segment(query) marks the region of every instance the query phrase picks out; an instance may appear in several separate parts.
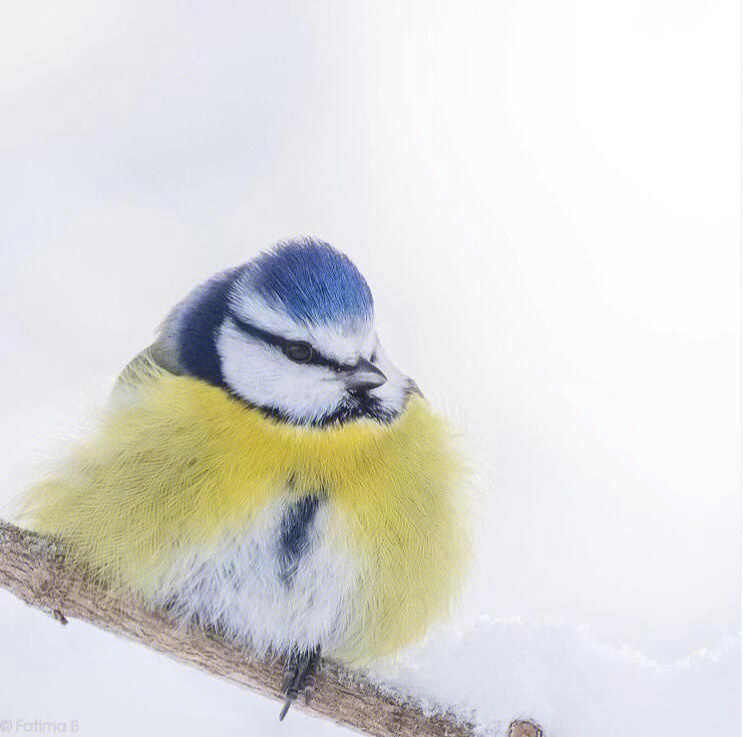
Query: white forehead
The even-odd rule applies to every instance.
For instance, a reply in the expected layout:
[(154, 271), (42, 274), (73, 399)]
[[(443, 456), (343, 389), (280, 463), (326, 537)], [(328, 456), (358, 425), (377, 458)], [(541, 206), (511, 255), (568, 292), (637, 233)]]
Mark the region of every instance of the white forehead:
[(354, 363), (359, 356), (367, 357), (375, 347), (377, 341), (373, 320), (356, 320), (341, 324), (311, 325), (298, 322), (283, 311), (272, 306), (257, 294), (233, 294), (230, 298), (231, 309), (240, 318), (256, 327), (291, 340), (302, 340), (308, 342), (325, 356), (343, 363)]

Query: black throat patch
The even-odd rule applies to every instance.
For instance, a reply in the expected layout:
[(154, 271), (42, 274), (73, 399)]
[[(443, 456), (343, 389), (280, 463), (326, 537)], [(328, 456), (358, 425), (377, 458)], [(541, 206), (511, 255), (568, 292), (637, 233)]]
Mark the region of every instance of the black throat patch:
[(253, 405), (247, 402), (234, 392), (230, 392), (233, 397), (253, 408), (261, 412), (264, 416), (277, 421), (301, 426), (324, 427), (336, 424), (341, 425), (351, 421), (363, 419), (371, 419), (383, 424), (389, 424), (398, 417), (402, 409), (389, 410), (384, 408), (383, 404), (378, 398), (370, 396), (367, 392), (349, 392), (336, 409), (315, 419), (298, 421), (285, 411), (275, 408)]

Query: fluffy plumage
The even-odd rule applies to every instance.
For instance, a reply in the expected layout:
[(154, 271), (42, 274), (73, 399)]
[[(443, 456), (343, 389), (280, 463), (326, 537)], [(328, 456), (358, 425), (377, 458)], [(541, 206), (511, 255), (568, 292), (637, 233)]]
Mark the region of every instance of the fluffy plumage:
[[(454, 493), (462, 478), (446, 426), (419, 395), (412, 395), (396, 421), (385, 424), (363, 420), (319, 428), (276, 422), (217, 388), (190, 376), (177, 376), (150, 365), (143, 366), (135, 399), (110, 408), (95, 435), (75, 452), (57, 472), (30, 492), (26, 511), (36, 528), (63, 537), (74, 559), (112, 587), (136, 589), (154, 604), (167, 604), (184, 620), (195, 618), (226, 630), (230, 636), (260, 648), (314, 647), (320, 641), (326, 654), (350, 662), (360, 662), (392, 651), (421, 635), (433, 619), (443, 614), (461, 576), (464, 545)], [(292, 531), (286, 513), (293, 504), (294, 514), (311, 522)]]
[[(319, 652), (355, 664), (391, 652), (419, 636), (445, 610), (460, 580), (465, 546), (460, 520), (461, 469), (445, 424), (429, 408), (415, 386), (386, 356), (374, 328), (372, 296), (367, 283), (348, 258), (321, 241), (305, 239), (282, 244), (244, 265), (220, 273), (193, 290), (167, 317), (156, 341), (126, 367), (96, 433), (27, 496), (25, 515), (33, 527), (62, 537), (72, 559), (113, 590), (136, 591), (154, 606), (166, 607), (180, 623), (210, 625), (239, 643), (296, 657)], [(285, 711), (309, 674), (302, 669), (287, 689)]]

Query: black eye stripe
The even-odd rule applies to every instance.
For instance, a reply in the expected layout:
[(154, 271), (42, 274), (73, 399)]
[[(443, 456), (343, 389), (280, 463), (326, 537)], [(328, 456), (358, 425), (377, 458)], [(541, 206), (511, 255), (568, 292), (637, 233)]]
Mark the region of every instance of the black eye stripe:
[[(271, 333), (246, 322), (230, 311), (228, 315), (239, 329), (244, 333), (255, 339), (278, 348), (288, 356), (292, 345), (299, 343), (304, 343), (304, 341), (295, 341), (289, 340), (281, 336)], [(311, 356), (310, 360), (302, 362), (308, 365), (312, 365), (325, 366), (335, 371), (339, 372), (352, 370), (353, 366), (345, 365), (324, 356), (311, 346)]]

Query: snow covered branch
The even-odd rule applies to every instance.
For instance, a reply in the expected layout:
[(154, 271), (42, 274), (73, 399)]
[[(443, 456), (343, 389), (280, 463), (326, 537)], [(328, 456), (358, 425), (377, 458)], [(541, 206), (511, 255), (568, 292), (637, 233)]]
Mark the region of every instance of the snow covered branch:
[[(278, 688), (281, 678), (281, 663), (268, 659), (259, 659), (218, 639), (197, 631), (186, 631), (175, 626), (164, 613), (150, 610), (137, 600), (116, 598), (88, 580), (65, 561), (63, 550), (57, 541), (0, 521), (0, 585), (30, 605), (47, 611), (63, 625), (70, 618), (82, 619), (99, 627), (135, 640), (188, 664), (272, 698), (281, 699)], [(430, 713), (414, 700), (381, 689), (359, 673), (350, 671), (335, 663), (327, 663), (317, 682), (313, 699), (307, 707), (297, 700), (295, 707), (377, 737), (424, 735), (431, 737), (469, 737), (475, 734), (473, 725), (450, 713)], [(508, 737), (540, 737), (541, 731), (526, 721), (511, 724)]]

